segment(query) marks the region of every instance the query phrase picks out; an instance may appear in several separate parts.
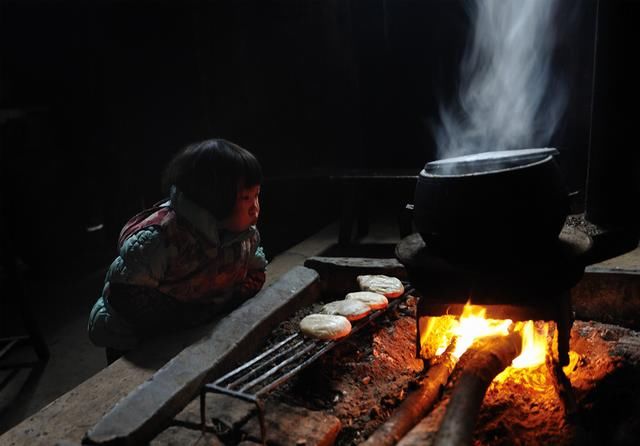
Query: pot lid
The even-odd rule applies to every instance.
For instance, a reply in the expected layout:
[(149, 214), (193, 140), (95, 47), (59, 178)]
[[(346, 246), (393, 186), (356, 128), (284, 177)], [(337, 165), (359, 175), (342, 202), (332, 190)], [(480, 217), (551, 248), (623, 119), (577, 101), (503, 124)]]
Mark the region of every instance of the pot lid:
[(522, 167), (545, 160), (560, 153), (555, 148), (534, 148), (532, 149), (505, 150), (485, 152), (462, 156), (442, 159), (430, 162), (426, 164), (421, 174), (432, 176), (469, 175), (485, 173)]

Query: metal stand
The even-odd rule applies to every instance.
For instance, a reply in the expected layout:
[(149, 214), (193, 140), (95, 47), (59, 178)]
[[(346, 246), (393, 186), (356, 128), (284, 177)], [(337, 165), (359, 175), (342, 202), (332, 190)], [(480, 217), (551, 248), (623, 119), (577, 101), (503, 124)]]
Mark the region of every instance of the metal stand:
[(246, 401), (254, 403), (257, 409), (260, 425), (262, 443), (266, 444), (266, 429), (263, 397), (296, 375), (334, 347), (360, 330), (389, 310), (395, 308), (414, 291), (406, 282), (404, 295), (391, 301), (386, 309), (377, 310), (353, 324), (351, 332), (348, 336), (337, 340), (321, 340), (306, 338), (299, 333), (293, 334), (262, 353), (211, 383), (204, 384), (200, 394), (200, 404), (201, 426), (204, 434), (206, 428), (206, 393), (222, 393)]

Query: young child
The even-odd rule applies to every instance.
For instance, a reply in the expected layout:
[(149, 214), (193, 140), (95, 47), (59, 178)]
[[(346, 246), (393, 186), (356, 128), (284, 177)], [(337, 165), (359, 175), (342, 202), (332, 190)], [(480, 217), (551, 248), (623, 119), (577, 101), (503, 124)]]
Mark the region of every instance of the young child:
[(107, 348), (107, 358), (110, 363), (124, 352), (135, 348), (142, 339), (156, 333), (194, 326), (211, 320), (213, 316), (230, 310), (258, 292), (264, 283), (266, 262), (256, 225), (260, 211), (259, 198), (262, 173), (257, 159), (248, 151), (225, 140), (213, 139), (187, 146), (170, 161), (164, 174), (164, 184), (170, 191), (169, 199), (137, 214), (126, 223), (120, 234), (118, 245), (119, 253), (107, 272), (102, 293), (90, 313), (88, 328), (90, 339), (95, 345)]

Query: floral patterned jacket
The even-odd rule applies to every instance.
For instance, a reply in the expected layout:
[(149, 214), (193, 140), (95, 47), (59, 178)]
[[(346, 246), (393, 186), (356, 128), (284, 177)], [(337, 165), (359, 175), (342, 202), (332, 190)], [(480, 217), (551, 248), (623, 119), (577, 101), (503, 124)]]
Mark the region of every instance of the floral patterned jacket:
[(253, 226), (242, 234), (220, 233), (215, 218), (208, 212), (190, 200), (174, 187), (169, 200), (137, 214), (122, 229), (119, 239), (119, 255), (112, 263), (107, 273), (102, 294), (94, 306), (89, 319), (89, 335), (94, 344), (124, 350), (134, 348), (140, 339), (157, 331), (166, 331), (200, 324), (223, 312), (228, 311), (259, 291), (265, 280), (266, 259), (262, 250), (258, 230)]

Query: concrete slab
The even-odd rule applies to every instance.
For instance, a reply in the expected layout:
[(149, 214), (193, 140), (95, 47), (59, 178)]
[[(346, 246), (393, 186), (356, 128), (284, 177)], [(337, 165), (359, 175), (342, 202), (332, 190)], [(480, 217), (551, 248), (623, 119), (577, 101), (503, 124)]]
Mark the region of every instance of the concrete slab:
[(634, 274), (640, 274), (640, 246), (635, 249), (624, 254), (589, 266), (586, 268), (586, 272), (620, 272)]

